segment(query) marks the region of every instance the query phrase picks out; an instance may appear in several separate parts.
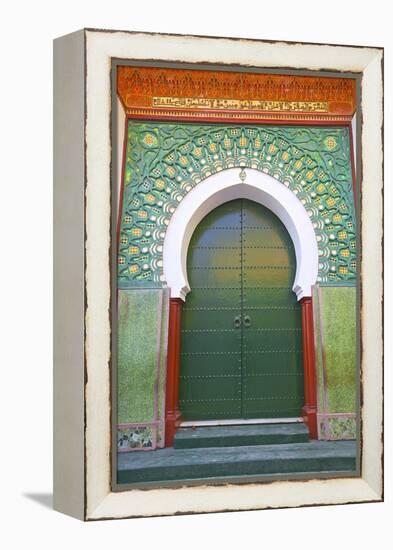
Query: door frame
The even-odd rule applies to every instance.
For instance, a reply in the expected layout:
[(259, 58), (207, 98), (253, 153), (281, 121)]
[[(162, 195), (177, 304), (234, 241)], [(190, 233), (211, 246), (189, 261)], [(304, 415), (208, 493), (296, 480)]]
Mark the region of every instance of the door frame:
[(317, 439), (317, 400), (312, 288), (317, 279), (318, 269), (318, 247), (315, 232), (306, 209), (293, 192), (273, 177), (256, 169), (238, 167), (225, 170), (210, 176), (190, 191), (177, 208), (172, 217), (165, 236), (163, 254), (163, 263), (164, 275), (171, 292), (170, 302), (166, 394), (165, 429), (165, 446), (172, 446), (175, 433), (181, 421), (181, 414), (178, 403), (180, 368), (181, 308), (190, 289), (188, 281), (186, 264), (188, 247), (193, 233), (197, 226), (207, 214), (223, 203), (240, 198), (252, 200), (270, 209), (282, 221), (289, 233), (294, 244), (296, 259), (296, 272), (293, 288), (301, 305), (303, 356), (304, 382), (304, 405), (301, 412), (307, 425), (312, 439)]

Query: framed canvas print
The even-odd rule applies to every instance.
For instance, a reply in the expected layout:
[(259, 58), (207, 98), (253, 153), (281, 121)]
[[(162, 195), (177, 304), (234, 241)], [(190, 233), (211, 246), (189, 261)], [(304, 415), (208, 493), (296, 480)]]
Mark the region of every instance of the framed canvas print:
[(85, 520), (377, 501), (383, 499), (382, 440), (382, 206), (383, 50), (379, 48), (93, 30), (85, 29), (54, 41), (55, 163), (55, 394), (54, 463), (55, 509)]

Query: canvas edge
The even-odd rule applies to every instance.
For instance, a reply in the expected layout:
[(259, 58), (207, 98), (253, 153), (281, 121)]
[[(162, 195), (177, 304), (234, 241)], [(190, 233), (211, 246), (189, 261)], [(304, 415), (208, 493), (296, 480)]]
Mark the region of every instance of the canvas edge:
[[(109, 349), (109, 315), (100, 326), (98, 313), (109, 299), (109, 273), (100, 281), (96, 271), (99, 265), (91, 253), (98, 246), (104, 258), (109, 252), (108, 225), (102, 224), (103, 216), (107, 216), (110, 210), (105, 182), (109, 179), (110, 149), (108, 120), (110, 112), (110, 62), (112, 57), (141, 57), (147, 52), (157, 51), (157, 59), (179, 61), (178, 50), (183, 52), (182, 61), (203, 62), (204, 48), (199, 48), (205, 39), (189, 37), (171, 37), (169, 48), (165, 49), (166, 36), (144, 34), (106, 33), (99, 31), (86, 31), (88, 63), (87, 102), (87, 231), (86, 253), (87, 257), (87, 293), (91, 295), (86, 320), (86, 344), (89, 378), (86, 388), (87, 502), (86, 519), (97, 519), (221, 511), (228, 509), (236, 510), (382, 500), (382, 410), (370, 415), (374, 402), (382, 403), (382, 368), (378, 369), (378, 376), (370, 375), (368, 364), (363, 365), (365, 388), (361, 410), (366, 420), (363, 425), (362, 479), (350, 479), (297, 482), (276, 482), (272, 485), (252, 484), (243, 486), (211, 487), (190, 487), (179, 489), (135, 490), (122, 493), (111, 493), (109, 460), (110, 444), (110, 416), (103, 411), (108, 411), (109, 383), (108, 373)], [(321, 62), (312, 64), (312, 57), (325, 58), (323, 65), (331, 69), (363, 72), (362, 102), (363, 114), (362, 136), (363, 152), (380, 147), (382, 153), (382, 82), (381, 73), (382, 49), (364, 47), (363, 55), (354, 55), (354, 48), (342, 46), (339, 68), (334, 61), (328, 46), (292, 45), (257, 42), (246, 46), (242, 59), (239, 51), (245, 48), (236, 39), (222, 39), (231, 43), (236, 52), (226, 47), (223, 62), (249, 65), (250, 48), (255, 47), (260, 66), (278, 66), (280, 57), (288, 65), (288, 56), (282, 49), (296, 47), (298, 60), (305, 54), (306, 60), (291, 66), (317, 70), (321, 69)], [(372, 273), (365, 269), (366, 261), (362, 264), (363, 289), (372, 288), (362, 306), (363, 320), (382, 300), (381, 257), (376, 255)], [(363, 164), (364, 201), (377, 184), (382, 191), (382, 164), (380, 156), (374, 155)], [(382, 342), (381, 311), (373, 320), (372, 327), (366, 326), (363, 341), (363, 359), (369, 351), (377, 342), (377, 364), (382, 366)], [(367, 204), (367, 214), (362, 221), (362, 234), (369, 229), (372, 219), (382, 219), (382, 202), (378, 200)], [(89, 88), (104, 82), (106, 77), (108, 83), (106, 97), (89, 96)], [(95, 192), (100, 184), (101, 197), (92, 196), (89, 181), (95, 181)], [(89, 344), (96, 342), (99, 336), (105, 336), (100, 352)], [(302, 498), (294, 501), (292, 491), (297, 491), (302, 482)], [(375, 227), (372, 242), (382, 236), (381, 228)], [(192, 52), (192, 41), (199, 41), (197, 58)], [(181, 505), (189, 496), (193, 501), (193, 509)], [(229, 494), (236, 497), (236, 506), (228, 506)], [(372, 117), (381, 122), (376, 131), (373, 127)], [(100, 232), (96, 233), (95, 220), (101, 220)], [(280, 55), (272, 55), (272, 48), (281, 48)], [(268, 487), (270, 498), (264, 498), (263, 488)], [(247, 504), (243, 507), (244, 491), (247, 492)], [(269, 64), (264, 56), (270, 48)], [(370, 238), (368, 234), (363, 241), (366, 247)], [(101, 393), (97, 403), (97, 389), (100, 385)], [(202, 509), (199, 504), (197, 495), (201, 495)], [(98, 410), (102, 411), (103, 416), (94, 414)], [(356, 57), (355, 63), (351, 66), (352, 57)], [(253, 56), (250, 64), (256, 64)], [(88, 139), (94, 133), (95, 140)], [(99, 366), (93, 371), (92, 364)], [(171, 497), (176, 494), (175, 503)]]
[(85, 153), (84, 149), (85, 129), (85, 102), (84, 31), (78, 31), (53, 41), (53, 90), (54, 94), (53, 111), (54, 130), (53, 169), (54, 200), (53, 205), (54, 224), (53, 239), (54, 269), (53, 308), (53, 341), (54, 345), (53, 372), (53, 509), (80, 519), (85, 518), (84, 377), (84, 295), (85, 289), (84, 262), (84, 189)]

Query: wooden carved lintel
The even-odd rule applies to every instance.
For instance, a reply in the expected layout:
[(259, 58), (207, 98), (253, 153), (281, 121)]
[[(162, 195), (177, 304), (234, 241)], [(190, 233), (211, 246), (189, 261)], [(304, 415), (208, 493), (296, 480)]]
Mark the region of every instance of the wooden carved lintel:
[(248, 72), (238, 72), (119, 66), (117, 76), (118, 94), (128, 115), (138, 118), (152, 117), (162, 119), (215, 120), (260, 122), (278, 120), (344, 122), (350, 121), (356, 109), (356, 81), (352, 78), (341, 78), (264, 74)]

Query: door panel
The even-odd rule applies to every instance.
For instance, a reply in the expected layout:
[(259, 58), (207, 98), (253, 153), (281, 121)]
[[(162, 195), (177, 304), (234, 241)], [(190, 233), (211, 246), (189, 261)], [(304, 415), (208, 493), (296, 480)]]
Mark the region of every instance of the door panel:
[(241, 366), (241, 354), (239, 351), (231, 354), (217, 354), (209, 356), (189, 355), (182, 355), (181, 376), (180, 401), (183, 402), (182, 414), (184, 418), (185, 406), (183, 398), (187, 389), (188, 382), (192, 383), (196, 376), (204, 376), (206, 382), (208, 383), (216, 378), (221, 378), (237, 376), (241, 379), (241, 374), (240, 370)]
[(255, 307), (251, 306), (245, 306), (243, 312), (245, 315), (249, 315), (251, 319), (251, 326), (248, 328), (271, 329), (280, 329), (299, 328), (299, 309), (290, 308), (285, 306), (265, 306), (267, 307), (259, 306)]
[[(296, 389), (299, 382), (299, 375), (288, 373), (282, 373), (281, 378), (283, 379), (280, 390), (280, 395), (276, 395), (276, 387), (277, 383), (276, 376), (266, 376), (263, 381), (263, 386), (258, 384), (261, 372), (254, 375), (249, 377), (246, 379), (247, 387), (247, 392), (246, 399), (257, 401), (262, 400), (267, 401), (271, 400), (275, 403), (274, 407), (276, 407), (277, 402), (281, 406), (280, 400), (297, 400), (298, 398)], [(291, 384), (286, 384), (288, 376), (292, 376)]]
[(208, 307), (187, 307), (182, 310), (182, 329), (196, 332), (202, 329), (218, 329), (235, 330), (234, 321), (241, 313), (240, 302), (239, 300), (239, 307), (233, 307), (213, 309), (212, 305)]
[(184, 420), (263, 417), (267, 418), (299, 416), (303, 402), (303, 376), (300, 307), (292, 290), (296, 264), (292, 242), (284, 226), (272, 212), (258, 204), (245, 200), (237, 200), (224, 204), (209, 214), (197, 228), (190, 242), (187, 261), (188, 276), (191, 289), (183, 308), (182, 319), (180, 396), (179, 404)]
[[(288, 281), (291, 277), (292, 273), (287, 266), (281, 266), (278, 264), (272, 266), (268, 264), (265, 266), (250, 265), (245, 262), (245, 268), (243, 271), (243, 283), (244, 287), (260, 285), (264, 284), (267, 287), (283, 287), (287, 289), (291, 287), (288, 286)], [(267, 262), (271, 261), (269, 257), (264, 257), (264, 261)]]
[[(240, 269), (241, 249), (240, 242), (238, 246), (224, 246), (220, 249), (218, 246), (202, 247), (203, 246), (193, 247), (193, 266), (190, 266), (189, 270), (202, 269), (209, 267), (216, 270), (220, 268), (235, 269)], [(233, 258), (238, 255), (239, 261), (239, 266), (234, 265)], [(211, 237), (215, 236), (212, 231)]]
[(205, 224), (202, 226), (198, 226), (193, 235), (192, 239), (194, 248), (205, 246), (211, 246), (214, 238), (214, 246), (219, 247), (229, 247), (236, 246), (240, 247), (241, 245), (239, 238), (240, 227), (226, 226), (219, 226), (215, 229), (207, 228)]
[[(270, 353), (262, 354), (253, 353), (252, 351), (244, 350), (243, 353), (243, 359), (249, 357), (249, 362), (247, 372), (247, 376), (254, 377), (264, 377), (270, 374), (278, 377), (287, 375), (290, 376), (297, 376), (302, 377), (302, 373), (297, 372), (298, 359), (295, 354), (290, 354), (290, 357), (287, 357), (285, 361), (275, 360)], [(281, 382), (285, 385), (286, 381)]]
[[(239, 401), (238, 390), (238, 385), (240, 381), (240, 377), (236, 375), (219, 376), (220, 392), (219, 397), (217, 397), (215, 385), (214, 383), (206, 384), (205, 378), (200, 378), (196, 375), (192, 379), (192, 383), (187, 385), (183, 395), (185, 400), (190, 400), (191, 403), (196, 403), (200, 401), (204, 403), (208, 403), (212, 400), (229, 400)], [(203, 405), (203, 410), (200, 411), (202, 415), (204, 411), (205, 405)]]
[(201, 350), (205, 352), (213, 352), (219, 350), (224, 350), (230, 352), (240, 352), (241, 336), (239, 329), (236, 333), (232, 328), (228, 329), (206, 329), (204, 328), (199, 330), (195, 329), (188, 330), (184, 328), (182, 336), (182, 348), (181, 348), (183, 355), (197, 352)]
[(272, 212), (258, 204), (248, 201), (243, 201), (243, 224), (242, 237), (243, 259), (242, 281), (243, 285), (242, 300), (243, 333), (242, 340), (242, 416), (246, 418), (258, 416), (268, 418), (292, 416), (300, 416), (301, 408), (303, 404), (303, 368), (300, 323), (300, 307), (291, 288), (295, 277), (296, 261), (292, 241), (284, 226)]
[(233, 307), (237, 309), (240, 302), (241, 294), (241, 283), (240, 272), (238, 277), (233, 277), (233, 283), (237, 286), (229, 287), (194, 287), (187, 296), (187, 300), (184, 306), (187, 309), (192, 308), (196, 311), (199, 310), (195, 308), (228, 308), (226, 309)]
[(299, 337), (300, 330), (296, 328), (294, 329), (273, 329), (269, 326), (267, 329), (261, 328), (251, 328), (247, 328), (247, 336), (245, 337), (247, 346), (247, 351), (255, 353), (258, 350), (262, 350), (265, 352), (275, 350), (290, 350), (296, 353), (302, 353), (302, 346)]
[[(278, 270), (283, 270), (287, 281), (288, 277), (288, 273), (291, 274), (292, 270), (289, 264), (292, 258), (289, 250), (285, 248), (279, 248), (278, 246), (262, 245), (256, 245), (248, 244), (243, 247), (243, 255), (244, 265), (247, 269), (247, 272), (253, 269), (257, 269), (261, 270), (265, 269), (269, 269), (269, 271), (266, 275), (267, 280), (275, 281), (276, 279)], [(254, 232), (253, 240), (251, 240), (246, 228), (243, 234), (248, 243), (257, 241), (258, 233)], [(261, 265), (261, 252), (263, 257), (266, 263), (265, 265)], [(248, 273), (250, 280), (253, 280), (253, 273)]]
[[(243, 225), (243, 229), (247, 234), (248, 245), (252, 245), (255, 239), (258, 238), (258, 244), (263, 246), (263, 245), (271, 247), (278, 247), (282, 246), (282, 236), (287, 234), (286, 229), (284, 233), (281, 228), (272, 227), (261, 223), (259, 227), (255, 222), (251, 225), (246, 218)], [(275, 218), (281, 223), (276, 216)], [(274, 250), (274, 248), (270, 248), (270, 250)], [(251, 203), (251, 200), (246, 202)], [(266, 209), (260, 205), (261, 208)], [(273, 214), (269, 211), (273, 216)]]
[(187, 403), (186, 408), (182, 409), (182, 420), (209, 420), (241, 418), (241, 398), (233, 399), (219, 397), (216, 397), (211, 399), (197, 400), (188, 400)]
[[(287, 306), (289, 301), (292, 300), (293, 291), (291, 289), (278, 286), (243, 286), (243, 304), (250, 307), (258, 307)], [(294, 309), (291, 305), (289, 309)]]
[[(234, 265), (229, 268), (223, 267), (219, 264), (210, 267), (192, 268), (188, 269), (188, 278), (192, 290), (192, 285), (191, 281), (195, 281), (197, 287), (203, 289), (207, 288), (214, 289), (225, 287), (231, 288), (238, 287), (241, 282), (241, 276), (240, 255), (238, 259), (239, 263), (239, 266)], [(189, 250), (189, 254), (193, 252), (193, 250)]]
[(240, 417), (241, 413), (241, 229), (241, 211), (238, 200), (220, 206), (208, 215), (197, 228), (193, 235), (189, 246), (187, 262), (188, 277), (191, 290), (182, 311), (181, 360), (180, 395), (179, 404), (183, 419), (215, 419)]

